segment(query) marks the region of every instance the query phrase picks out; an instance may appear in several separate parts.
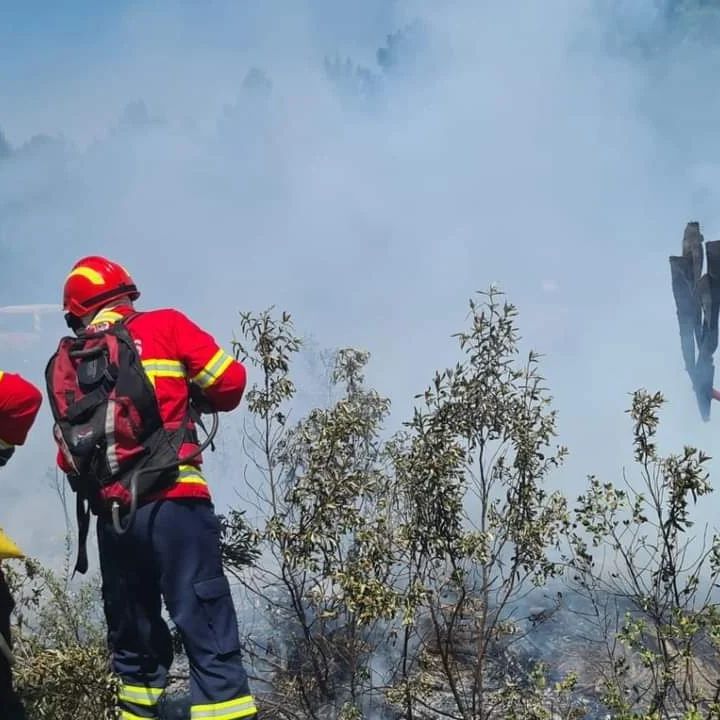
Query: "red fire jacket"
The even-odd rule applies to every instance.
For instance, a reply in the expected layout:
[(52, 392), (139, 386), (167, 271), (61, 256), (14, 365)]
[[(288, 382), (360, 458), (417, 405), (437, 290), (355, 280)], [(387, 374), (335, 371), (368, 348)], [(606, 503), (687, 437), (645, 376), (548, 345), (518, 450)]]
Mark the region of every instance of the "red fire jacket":
[(0, 371), (0, 449), (6, 450), (15, 446), (24, 444), (30, 429), (35, 420), (42, 402), (42, 396), (38, 388), (17, 374), (13, 374)]
[[(172, 431), (179, 429), (187, 416), (189, 398), (188, 383), (192, 382), (200, 388), (214, 409), (221, 411), (231, 411), (240, 404), (246, 385), (246, 371), (243, 365), (222, 350), (211, 336), (180, 312), (173, 309), (161, 309), (140, 313), (129, 322), (127, 328), (134, 341), (145, 370), (155, 389), (161, 416), (167, 430)], [(147, 497), (144, 502), (164, 498), (210, 498), (210, 492), (206, 481), (201, 472), (202, 456), (186, 464), (181, 464), (179, 477), (175, 484), (165, 490)], [(131, 308), (124, 306), (102, 311), (95, 317), (88, 330), (102, 330), (122, 317), (134, 312)], [(186, 457), (198, 447), (187, 442), (180, 448), (180, 458)], [(69, 471), (63, 456), (59, 451), (58, 464), (65, 473)], [(192, 422), (187, 422), (187, 428), (193, 428)]]

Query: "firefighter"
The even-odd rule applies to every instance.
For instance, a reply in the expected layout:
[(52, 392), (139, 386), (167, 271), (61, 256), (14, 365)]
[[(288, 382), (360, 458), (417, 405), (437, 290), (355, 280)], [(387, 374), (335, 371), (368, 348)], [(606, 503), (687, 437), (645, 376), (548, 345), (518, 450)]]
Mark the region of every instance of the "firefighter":
[[(176, 309), (161, 309), (139, 312), (133, 308), (140, 293), (128, 272), (119, 264), (95, 255), (76, 262), (64, 284), (64, 306), (68, 325), (77, 333), (88, 334), (104, 330), (122, 318), (155, 393), (163, 424), (172, 433), (185, 425), (190, 433), (178, 450), (179, 466), (171, 484), (140, 499), (133, 523), (123, 535), (117, 533), (107, 512), (97, 510), (97, 530), (104, 608), (114, 669), (121, 681), (118, 702), (122, 720), (155, 719), (173, 656), (172, 636), (161, 614), (161, 597), (180, 635), (189, 660), (192, 720), (233, 720), (258, 716), (242, 660), (236, 612), (221, 560), (220, 529), (199, 456), (186, 463), (181, 462), (198, 449), (198, 438), (188, 414), (191, 393), (202, 412), (230, 412), (240, 404), (246, 385), (246, 368), (218, 346), (213, 337)], [(73, 484), (73, 471), (60, 447), (58, 462)]]
[[(5, 466), (15, 452), (16, 447), (24, 444), (30, 429), (36, 418), (42, 402), (42, 395), (36, 387), (19, 375), (0, 371), (0, 467)], [(0, 642), (3, 646), (0, 650), (0, 708), (4, 711), (1, 717), (18, 718), (25, 717), (22, 705), (14, 690), (12, 681), (10, 620), (14, 602), (4, 576), (0, 568)], [(0, 559), (23, 556), (10, 539), (0, 531)]]

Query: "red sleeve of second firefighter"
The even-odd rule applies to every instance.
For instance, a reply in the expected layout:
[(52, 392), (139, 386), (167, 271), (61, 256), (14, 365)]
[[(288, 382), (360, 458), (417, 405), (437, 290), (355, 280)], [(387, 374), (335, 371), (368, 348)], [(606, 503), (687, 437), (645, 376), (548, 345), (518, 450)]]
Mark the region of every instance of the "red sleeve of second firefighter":
[(178, 358), (185, 365), (190, 380), (199, 387), (216, 410), (226, 412), (235, 409), (240, 403), (246, 387), (247, 376), (245, 367), (222, 349), (212, 336), (180, 312), (174, 311), (175, 339)]
[(0, 440), (11, 445), (23, 445), (35, 420), (42, 402), (42, 396), (38, 388), (17, 374), (0, 372)]

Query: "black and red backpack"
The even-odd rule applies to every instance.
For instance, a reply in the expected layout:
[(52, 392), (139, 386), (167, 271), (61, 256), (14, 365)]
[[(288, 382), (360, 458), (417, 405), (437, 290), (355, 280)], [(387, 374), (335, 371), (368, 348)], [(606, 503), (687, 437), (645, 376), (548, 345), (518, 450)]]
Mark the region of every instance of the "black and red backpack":
[[(54, 430), (55, 439), (69, 465), (74, 469), (67, 477), (78, 498), (78, 520), (81, 526), (81, 536), (86, 535), (90, 512), (99, 513), (109, 510), (110, 506), (129, 508), (134, 494), (139, 497), (175, 482), (179, 465), (178, 452), (185, 430), (181, 429), (177, 439), (163, 425), (155, 392), (126, 326), (136, 317), (135, 313), (98, 331), (82, 332), (76, 337), (64, 337), (48, 363), (45, 374), (50, 406), (55, 421)], [(77, 568), (81, 573), (83, 563), (79, 556)], [(87, 499), (88, 511), (83, 507)]]

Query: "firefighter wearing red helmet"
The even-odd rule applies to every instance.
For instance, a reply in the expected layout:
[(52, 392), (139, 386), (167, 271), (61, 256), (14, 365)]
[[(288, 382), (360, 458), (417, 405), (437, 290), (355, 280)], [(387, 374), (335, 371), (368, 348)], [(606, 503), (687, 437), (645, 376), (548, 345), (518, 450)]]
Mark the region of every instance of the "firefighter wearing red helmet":
[[(114, 670), (121, 679), (118, 704), (123, 720), (155, 718), (173, 658), (173, 641), (162, 615), (162, 598), (189, 657), (192, 719), (217, 718), (234, 720), (258, 715), (242, 660), (237, 618), (228, 582), (222, 567), (219, 526), (204, 473), (191, 407), (199, 405), (203, 412), (231, 411), (240, 404), (246, 385), (246, 368), (223, 350), (210, 335), (175, 308), (138, 312), (133, 304), (141, 295), (128, 272), (119, 264), (94, 255), (77, 261), (65, 281), (63, 301), (67, 322), (78, 338), (64, 338), (46, 371), (50, 403), (53, 410), (59, 464), (79, 498), (85, 494), (96, 517), (104, 606)], [(141, 491), (131, 523), (122, 534), (113, 523), (107, 499), (125, 491), (123, 465), (153, 469), (153, 454), (166, 453), (172, 447), (173, 471), (156, 473), (157, 479)], [(132, 432), (145, 423), (149, 428), (137, 455), (131, 446)], [(152, 415), (158, 414), (161, 428), (152, 426)]]
[[(0, 467), (5, 466), (14, 454), (17, 447), (23, 445), (36, 418), (42, 402), (41, 393), (33, 384), (17, 374), (0, 371)], [(13, 688), (12, 680), (10, 619), (14, 603), (1, 569), (0, 572), (0, 706), (5, 711), (3, 718), (24, 717), (22, 705)], [(23, 556), (12, 542), (0, 530), (0, 559)]]
[(101, 308), (109, 306), (115, 301), (125, 298), (133, 302), (140, 297), (140, 293), (126, 269), (120, 265), (99, 256), (89, 256), (77, 262), (65, 280), (63, 295), (63, 306), (66, 313), (66, 320), (71, 327), (81, 328), (86, 320)]

